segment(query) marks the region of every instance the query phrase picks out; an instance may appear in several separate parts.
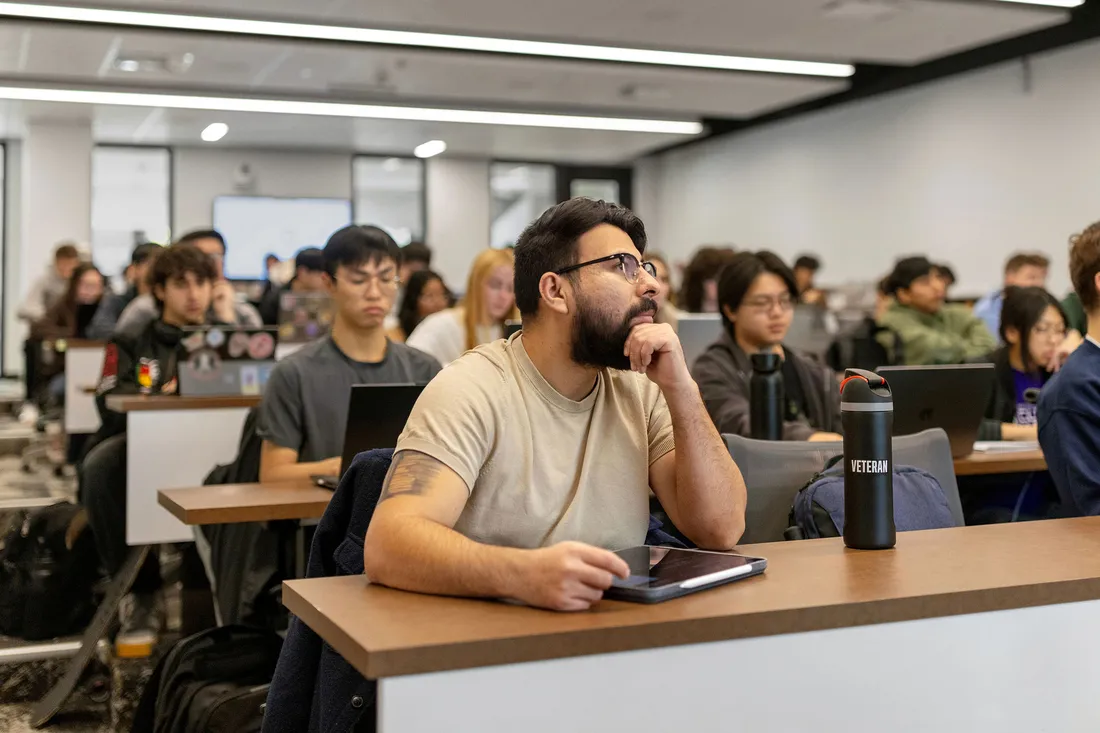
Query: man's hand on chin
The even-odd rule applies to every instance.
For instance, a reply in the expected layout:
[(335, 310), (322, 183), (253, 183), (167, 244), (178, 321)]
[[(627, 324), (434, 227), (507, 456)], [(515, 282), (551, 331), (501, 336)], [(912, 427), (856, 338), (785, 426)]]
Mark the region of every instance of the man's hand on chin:
[(645, 374), (649, 379), (659, 386), (668, 400), (670, 394), (685, 390), (698, 391), (692, 379), (678, 337), (669, 324), (641, 323), (633, 328), (625, 344), (624, 354), (629, 357), (632, 370)]

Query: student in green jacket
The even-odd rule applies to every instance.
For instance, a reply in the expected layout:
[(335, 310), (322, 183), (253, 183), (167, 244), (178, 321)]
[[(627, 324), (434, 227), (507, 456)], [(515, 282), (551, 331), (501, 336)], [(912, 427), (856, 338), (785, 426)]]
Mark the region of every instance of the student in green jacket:
[(988, 353), (996, 347), (996, 341), (984, 323), (966, 307), (945, 305), (945, 284), (939, 274), (936, 266), (924, 257), (909, 257), (898, 261), (889, 279), (889, 290), (896, 300), (879, 319), (879, 325), (895, 332), (902, 341), (905, 363), (911, 365), (946, 364), (962, 363)]

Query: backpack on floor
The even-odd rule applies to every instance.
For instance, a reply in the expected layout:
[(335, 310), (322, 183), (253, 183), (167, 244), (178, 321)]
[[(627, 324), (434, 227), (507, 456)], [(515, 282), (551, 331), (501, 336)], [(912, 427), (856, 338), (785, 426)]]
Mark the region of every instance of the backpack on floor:
[(29, 640), (42, 640), (79, 633), (88, 624), (96, 610), (95, 587), (101, 578), (94, 538), (83, 509), (71, 503), (63, 502), (29, 512), (17, 512), (0, 532), (0, 633)]
[[(842, 536), (844, 526), (844, 475), (843, 456), (838, 456), (825, 470), (817, 474), (796, 494), (789, 518), (789, 528), (785, 534), (786, 539), (811, 539)], [(921, 469), (908, 466), (895, 466), (892, 472), (894, 516), (897, 532), (943, 528), (956, 526), (941, 485), (933, 475)]]
[(205, 631), (178, 641), (158, 664), (143, 693), (135, 714), (131, 733), (253, 733), (261, 730), (264, 704), (282, 645), (282, 638), (275, 631), (235, 625)]

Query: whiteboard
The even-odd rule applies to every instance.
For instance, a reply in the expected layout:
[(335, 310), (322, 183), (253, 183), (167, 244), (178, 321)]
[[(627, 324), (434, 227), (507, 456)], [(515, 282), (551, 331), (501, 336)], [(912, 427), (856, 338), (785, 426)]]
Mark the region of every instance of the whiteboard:
[(352, 210), (350, 200), (327, 198), (287, 198), (244, 196), (218, 196), (213, 200), (213, 227), (220, 232), (227, 242), (225, 273), (228, 278), (260, 280), (265, 278), (264, 261), (266, 254), (274, 253), (282, 260), (292, 258), (303, 247), (323, 247), (332, 233), (352, 223)]

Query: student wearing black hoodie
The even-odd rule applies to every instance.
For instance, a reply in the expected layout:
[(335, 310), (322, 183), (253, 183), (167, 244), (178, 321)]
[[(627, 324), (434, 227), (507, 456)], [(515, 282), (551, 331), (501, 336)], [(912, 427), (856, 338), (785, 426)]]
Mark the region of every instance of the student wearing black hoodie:
[[(177, 389), (177, 369), (184, 327), (205, 324), (219, 273), (211, 259), (191, 244), (175, 244), (163, 250), (155, 260), (150, 277), (151, 290), (157, 306), (157, 315), (154, 320), (118, 330), (107, 344), (96, 399), (103, 424), (85, 458), (81, 475), (81, 495), (103, 564), (111, 576), (120, 570), (128, 554), (126, 539), (126, 479), (127, 449), (125, 416), (108, 408), (105, 399), (112, 394), (175, 394)], [(124, 604), (118, 641), (122, 643), (154, 642), (160, 626), (160, 610), (155, 596), (162, 583), (156, 555), (150, 554), (138, 575)]]

